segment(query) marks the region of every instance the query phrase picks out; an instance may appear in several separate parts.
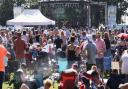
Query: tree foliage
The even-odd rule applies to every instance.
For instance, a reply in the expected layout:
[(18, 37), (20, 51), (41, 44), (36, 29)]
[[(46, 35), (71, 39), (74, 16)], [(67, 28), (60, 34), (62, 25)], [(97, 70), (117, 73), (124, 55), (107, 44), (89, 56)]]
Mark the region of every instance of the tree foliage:
[(94, 1), (98, 1), (107, 2), (109, 6), (110, 5), (116, 5), (117, 7), (117, 23), (121, 23), (121, 16), (125, 14), (125, 12), (128, 7), (128, 1), (126, 0), (91, 0)]
[(17, 6), (21, 6), (21, 5), (26, 3), (26, 0), (14, 0), (14, 2)]
[(5, 26), (6, 25), (6, 21), (12, 19), (13, 17), (13, 5), (16, 4), (18, 6), (22, 6), (20, 5), (25, 4), (30, 1), (31, 2), (37, 2), (37, 0), (3, 0), (2, 6), (1, 4), (0, 7), (0, 25)]
[(13, 18), (13, 0), (4, 0), (4, 1), (0, 7), (0, 25), (4, 25), (2, 26), (6, 25), (6, 21)]

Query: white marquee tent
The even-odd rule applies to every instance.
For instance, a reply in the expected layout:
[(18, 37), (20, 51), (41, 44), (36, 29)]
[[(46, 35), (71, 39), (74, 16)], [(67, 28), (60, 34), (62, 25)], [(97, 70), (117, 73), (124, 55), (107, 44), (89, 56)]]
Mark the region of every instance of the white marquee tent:
[(27, 26), (34, 25), (55, 25), (55, 21), (54, 21), (50, 19), (49, 19), (43, 15), (42, 14), (40, 11), (41, 10), (35, 9), (25, 9), (20, 15), (13, 19), (7, 21), (7, 25), (22, 25), (20, 26), (29, 25)]

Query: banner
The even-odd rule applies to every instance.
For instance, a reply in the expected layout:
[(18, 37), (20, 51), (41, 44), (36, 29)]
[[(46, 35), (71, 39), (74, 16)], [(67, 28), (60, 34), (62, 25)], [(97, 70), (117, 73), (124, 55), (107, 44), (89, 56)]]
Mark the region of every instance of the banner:
[(113, 28), (114, 25), (116, 25), (116, 18), (117, 10), (117, 6), (109, 5), (108, 6), (108, 26), (109, 28)]

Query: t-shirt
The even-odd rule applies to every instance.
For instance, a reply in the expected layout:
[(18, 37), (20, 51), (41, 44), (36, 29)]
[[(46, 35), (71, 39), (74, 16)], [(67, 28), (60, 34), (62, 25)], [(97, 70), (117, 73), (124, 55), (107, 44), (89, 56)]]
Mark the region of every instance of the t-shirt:
[(71, 34), (69, 30), (66, 30), (66, 37), (69, 38)]
[(8, 42), (7, 38), (4, 36), (2, 37), (3, 43), (6, 47), (7, 46), (7, 42)]
[(97, 49), (95, 45), (96, 44), (94, 44), (90, 42), (89, 41), (85, 48), (85, 50), (87, 50), (88, 59), (87, 62), (89, 64), (96, 64), (96, 59), (95, 61), (96, 57)]
[(14, 42), (14, 49), (16, 56), (16, 58), (24, 58), (25, 56), (24, 52), (26, 49), (26, 45), (24, 40), (20, 39), (16, 39)]
[(106, 45), (106, 49), (109, 49), (111, 46), (110, 40), (108, 39), (104, 39)]
[(56, 46), (57, 50), (59, 48), (61, 48), (61, 44), (63, 43), (63, 40), (59, 38), (57, 38), (54, 42)]
[(50, 53), (54, 54), (54, 50), (52, 49), (54, 49), (54, 45), (52, 44), (47, 44), (47, 45), (43, 47), (45, 48), (41, 50), (48, 53)]
[(35, 37), (35, 41), (40, 43), (40, 35), (36, 35)]
[(5, 68), (4, 59), (7, 54), (7, 52), (6, 48), (2, 45), (0, 45), (0, 71), (5, 71)]
[(88, 40), (87, 36), (83, 36), (83, 34), (80, 38), (80, 39), (85, 41)]
[(122, 66), (121, 71), (122, 69), (122, 74), (128, 74), (128, 54), (126, 50), (125, 52), (122, 56), (121, 58), (122, 62)]
[(103, 58), (104, 56), (104, 52), (106, 51), (106, 47), (105, 43), (103, 39), (96, 39), (95, 43), (96, 43), (97, 50), (98, 54), (97, 53), (97, 58)]
[(23, 39), (27, 45), (28, 43), (28, 39), (29, 41), (28, 35), (23, 35), (22, 37), (22, 41)]

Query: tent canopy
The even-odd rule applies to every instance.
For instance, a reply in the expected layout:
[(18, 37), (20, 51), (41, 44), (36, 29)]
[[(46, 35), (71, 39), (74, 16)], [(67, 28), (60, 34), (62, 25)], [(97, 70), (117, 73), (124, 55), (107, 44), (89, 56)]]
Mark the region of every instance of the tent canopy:
[(17, 17), (13, 19), (7, 21), (7, 25), (20, 25), (24, 26), (25, 25), (30, 25), (28, 26), (33, 25), (55, 25), (55, 21), (54, 21), (50, 19), (49, 19), (43, 15), (42, 14), (40, 11), (41, 10), (35, 9), (26, 9), (21, 13), (22, 14)]

